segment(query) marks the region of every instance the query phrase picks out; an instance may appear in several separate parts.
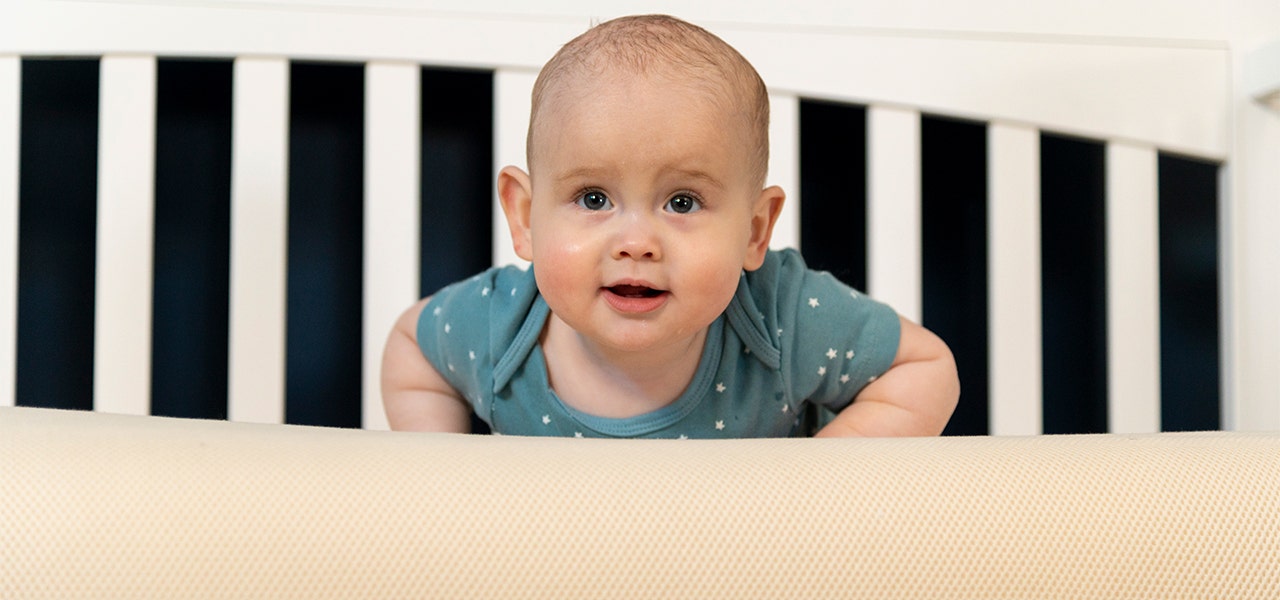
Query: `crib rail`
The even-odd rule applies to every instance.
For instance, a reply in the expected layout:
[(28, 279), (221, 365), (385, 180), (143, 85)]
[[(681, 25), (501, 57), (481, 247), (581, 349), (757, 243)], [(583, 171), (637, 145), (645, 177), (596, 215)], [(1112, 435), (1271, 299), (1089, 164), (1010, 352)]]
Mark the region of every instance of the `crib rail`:
[[(800, 198), (799, 105), (807, 97), (867, 105), (867, 290), (915, 320), (921, 318), (920, 130), (922, 114), (940, 114), (988, 122), (989, 433), (1007, 435), (1037, 434), (1042, 425), (1039, 135), (1043, 130), (1088, 136), (1105, 144), (1107, 161), (1108, 428), (1117, 432), (1156, 432), (1161, 426), (1157, 156), (1166, 151), (1222, 162), (1228, 154), (1225, 90), (1204, 81), (1225, 82), (1224, 47), (1203, 43), (1173, 47), (994, 38), (948, 39), (926, 36), (817, 32), (801, 36), (777, 29), (727, 26), (721, 34), (753, 60), (771, 86), (773, 151), (769, 179), (789, 191), (789, 203), (774, 240), (775, 247), (799, 246), (804, 198)], [(0, 404), (14, 404), (16, 326), (21, 317), (15, 304), (20, 122), (23, 56), (101, 55), (93, 395), (94, 410), (134, 414), (149, 412), (156, 56), (222, 56), (234, 59), (228, 417), (237, 421), (284, 421), (289, 61), (321, 57), (365, 64), (364, 241), (362, 406), (364, 427), (385, 428), (378, 392), (378, 362), (384, 337), (396, 314), (416, 298), (420, 241), (418, 228), (422, 180), (417, 120), (423, 94), (419, 78), (421, 64), (476, 66), (494, 70), (494, 166), (523, 163), (529, 96), (537, 65), (581, 25), (552, 19), (524, 24), (489, 18), (436, 18), (414, 14), (413, 24), (440, 36), (435, 42), (387, 15), (360, 16), (353, 36), (325, 47), (327, 33), (350, 29), (350, 15), (313, 12), (304, 17), (313, 32), (288, 42), (254, 35), (274, 27), (290, 28), (289, 16), (191, 7), (187, 12), (239, 33), (233, 40), (196, 33), (181, 41), (171, 32), (130, 37), (89, 32), (88, 21), (121, 15), (119, 6), (87, 4), (41, 37), (17, 33), (0, 53), (0, 322)], [(515, 263), (498, 210), (492, 223), (494, 263)], [(476, 37), (495, 24), (521, 42), (481, 49)], [(17, 17), (51, 20), (46, 3), (22, 3)], [(1065, 77), (1083, 66), (1096, 67), (1097, 82)], [(150, 8), (136, 8), (161, 26), (169, 18)]]

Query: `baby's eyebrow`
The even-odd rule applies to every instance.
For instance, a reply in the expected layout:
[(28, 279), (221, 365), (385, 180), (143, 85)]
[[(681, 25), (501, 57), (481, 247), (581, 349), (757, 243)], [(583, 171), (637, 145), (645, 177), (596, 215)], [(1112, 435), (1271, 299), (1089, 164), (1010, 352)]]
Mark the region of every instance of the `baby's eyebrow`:
[(556, 182), (562, 182), (577, 179), (599, 179), (607, 176), (612, 175), (612, 171), (607, 169), (592, 167), (580, 167), (555, 175)]
[(697, 169), (683, 169), (677, 168), (671, 170), (682, 178), (698, 180), (716, 187), (723, 187), (722, 182), (711, 174)]
[[(616, 176), (616, 169), (593, 167), (579, 167), (556, 175), (555, 179), (559, 182), (580, 179), (601, 179)], [(723, 187), (722, 182), (714, 176), (702, 170), (674, 167), (665, 170), (679, 180), (697, 180), (718, 187)]]

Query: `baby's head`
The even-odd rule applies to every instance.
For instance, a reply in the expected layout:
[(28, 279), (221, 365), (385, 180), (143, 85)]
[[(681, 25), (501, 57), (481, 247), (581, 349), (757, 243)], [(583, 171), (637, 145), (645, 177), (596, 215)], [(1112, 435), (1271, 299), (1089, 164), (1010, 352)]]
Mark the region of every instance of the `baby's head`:
[(563, 101), (574, 94), (589, 93), (591, 84), (614, 77), (650, 76), (664, 80), (673, 86), (688, 85), (703, 91), (742, 128), (743, 141), (749, 152), (749, 170), (757, 187), (763, 187), (768, 164), (769, 101), (765, 85), (753, 66), (733, 47), (703, 28), (667, 15), (642, 15), (617, 18), (597, 25), (567, 43), (543, 67), (533, 87), (531, 117), (526, 147), (530, 171), (534, 170), (542, 140), (540, 126), (550, 114), (572, 108)]
[(553, 314), (585, 337), (614, 349), (657, 350), (688, 343), (723, 312), (735, 294), (742, 271), (759, 269), (766, 257), (770, 235), (785, 195), (778, 187), (763, 188), (768, 156), (768, 96), (760, 77), (739, 53), (708, 31), (669, 16), (640, 16), (607, 21), (568, 43), (544, 68), (535, 85), (528, 148), (529, 173), (508, 166), (499, 174), (498, 187), (517, 255), (534, 263), (537, 285)]

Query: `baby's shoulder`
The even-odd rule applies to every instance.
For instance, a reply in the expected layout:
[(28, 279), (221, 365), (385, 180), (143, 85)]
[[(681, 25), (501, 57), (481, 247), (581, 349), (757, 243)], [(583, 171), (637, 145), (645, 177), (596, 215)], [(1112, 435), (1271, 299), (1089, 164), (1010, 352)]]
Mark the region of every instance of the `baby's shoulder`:
[(502, 337), (501, 332), (518, 330), (538, 295), (532, 271), (513, 266), (490, 268), (469, 278), (446, 286), (433, 294), (420, 315), (418, 325), (420, 337), (434, 337), (443, 342), (464, 337), (487, 341)]
[(432, 294), (426, 310), (437, 315), (444, 311), (471, 312), (478, 310), (490, 311), (494, 308), (508, 308), (516, 305), (536, 294), (536, 284), (533, 279), (531, 271), (513, 265), (492, 267), (469, 278), (452, 283)]
[(789, 314), (798, 306), (807, 302), (814, 292), (820, 290), (852, 290), (827, 272), (810, 269), (798, 251), (790, 248), (779, 250), (769, 250), (760, 268), (745, 273), (739, 300), (744, 301), (748, 300), (766, 315), (779, 309)]

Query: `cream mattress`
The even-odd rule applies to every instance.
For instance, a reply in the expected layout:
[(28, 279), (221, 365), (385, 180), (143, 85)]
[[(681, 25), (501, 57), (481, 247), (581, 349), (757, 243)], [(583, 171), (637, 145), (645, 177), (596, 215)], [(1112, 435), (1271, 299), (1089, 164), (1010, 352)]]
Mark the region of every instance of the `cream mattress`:
[(847, 440), (615, 441), (392, 433), (125, 416), (25, 408), (0, 408), (0, 598), (703, 597), (824, 598), (1280, 598), (1280, 434), (1241, 433)]

